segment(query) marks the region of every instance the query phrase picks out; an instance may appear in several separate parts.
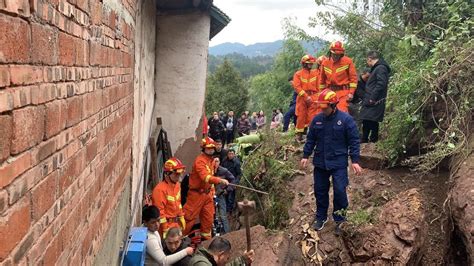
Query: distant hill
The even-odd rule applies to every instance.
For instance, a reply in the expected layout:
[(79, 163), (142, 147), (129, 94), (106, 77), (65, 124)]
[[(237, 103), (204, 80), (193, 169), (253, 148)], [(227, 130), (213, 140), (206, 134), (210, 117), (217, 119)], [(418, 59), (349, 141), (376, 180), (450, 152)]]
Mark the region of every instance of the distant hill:
[[(272, 42), (258, 43), (250, 45), (245, 45), (241, 43), (223, 43), (209, 48), (209, 53), (216, 56), (236, 53), (244, 55), (249, 57), (264, 56), (274, 56), (282, 48), (284, 41), (282, 40)], [(318, 40), (310, 42), (305, 41), (301, 43), (306, 51), (312, 53), (319, 50), (326, 45), (326, 41), (318, 39)]]

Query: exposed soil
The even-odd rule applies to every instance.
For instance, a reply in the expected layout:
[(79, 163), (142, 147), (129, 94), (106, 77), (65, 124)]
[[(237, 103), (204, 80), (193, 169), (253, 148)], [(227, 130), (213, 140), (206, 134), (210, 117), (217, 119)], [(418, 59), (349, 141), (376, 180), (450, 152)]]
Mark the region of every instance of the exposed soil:
[[(335, 224), (330, 220), (323, 230), (316, 233), (307, 228), (313, 223), (315, 208), (312, 168), (308, 167), (307, 174), (294, 177), (288, 184), (288, 190), (295, 195), (289, 210), (289, 219), (286, 223), (286, 229), (277, 232), (267, 230), (261, 226), (252, 227), (252, 247), (256, 252), (256, 260), (252, 265), (331, 265), (352, 264), (369, 265), (392, 264), (425, 265), (464, 265), (466, 260), (456, 261), (446, 261), (445, 255), (456, 257), (464, 254), (448, 254), (464, 248), (462, 247), (448, 249), (449, 237), (455, 238), (456, 234), (449, 234), (451, 228), (446, 228), (447, 213), (444, 209), (448, 191), (449, 172), (445, 171), (423, 176), (411, 173), (408, 169), (399, 168), (380, 170), (365, 170), (361, 176), (350, 175), (350, 184), (348, 191), (351, 211), (362, 210), (369, 214), (369, 218), (356, 226), (350, 223), (345, 223), (343, 236), (334, 235)], [(226, 235), (231, 241), (236, 256), (246, 248), (245, 230), (239, 230)], [(234, 228), (241, 228), (236, 214), (231, 220)], [(310, 247), (302, 246), (303, 241), (310, 244)]]
[[(382, 205), (398, 194), (416, 187), (421, 193), (424, 208), (428, 234), (424, 240), (423, 251), (424, 255), (421, 259), (421, 265), (438, 265), (443, 264), (446, 243), (445, 236), (444, 222), (447, 216), (443, 210), (443, 204), (446, 198), (448, 174), (444, 172), (427, 176), (412, 175), (407, 169), (396, 169), (376, 171), (366, 170), (362, 176), (351, 175), (351, 185), (348, 190), (350, 199), (351, 208), (362, 208), (369, 209)], [(313, 191), (313, 178), (310, 170), (308, 175), (300, 177), (290, 183), (290, 187), (296, 196), (289, 214), (294, 220), (289, 221), (288, 231), (296, 243), (303, 238), (302, 229), (303, 225), (312, 223), (314, 218), (315, 202)], [(319, 246), (324, 264), (337, 263), (349, 261), (343, 238), (335, 236), (334, 231), (335, 225), (331, 220), (322, 231), (318, 233), (320, 239)]]

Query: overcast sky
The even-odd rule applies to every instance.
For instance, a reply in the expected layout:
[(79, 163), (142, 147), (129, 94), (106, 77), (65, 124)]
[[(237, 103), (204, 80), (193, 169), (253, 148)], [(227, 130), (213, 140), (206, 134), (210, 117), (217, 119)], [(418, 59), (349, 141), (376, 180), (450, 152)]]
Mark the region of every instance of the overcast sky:
[(296, 19), (297, 25), (301, 27), (311, 34), (330, 41), (337, 37), (331, 34), (326, 34), (325, 28), (310, 28), (307, 26), (309, 17), (314, 16), (317, 11), (318, 7), (313, 0), (214, 0), (214, 4), (231, 18), (231, 22), (216, 36), (211, 41), (211, 46), (226, 42), (239, 42), (247, 45), (259, 42), (268, 42), (283, 39), (282, 23), (282, 19), (286, 17), (292, 17)]

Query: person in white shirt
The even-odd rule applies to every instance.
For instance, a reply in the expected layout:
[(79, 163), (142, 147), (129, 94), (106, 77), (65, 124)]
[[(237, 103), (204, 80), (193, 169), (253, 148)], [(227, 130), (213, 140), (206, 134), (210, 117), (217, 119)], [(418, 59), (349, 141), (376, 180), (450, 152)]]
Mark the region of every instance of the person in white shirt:
[(155, 206), (146, 206), (143, 208), (142, 217), (144, 226), (148, 229), (147, 233), (146, 252), (146, 258), (145, 265), (162, 265), (164, 266), (171, 265), (179, 261), (188, 255), (192, 255), (194, 253), (194, 249), (191, 247), (182, 250), (174, 254), (167, 256), (164, 253), (161, 238), (158, 231), (160, 224), (159, 220), (160, 218), (160, 214), (159, 209)]

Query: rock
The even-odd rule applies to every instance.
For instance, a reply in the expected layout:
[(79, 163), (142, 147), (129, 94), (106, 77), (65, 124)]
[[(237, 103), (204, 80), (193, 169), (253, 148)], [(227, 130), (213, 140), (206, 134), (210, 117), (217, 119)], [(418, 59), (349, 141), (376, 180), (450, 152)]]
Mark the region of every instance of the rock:
[[(305, 265), (301, 257), (301, 252), (297, 247), (290, 239), (288, 235), (283, 232), (273, 232), (267, 231), (262, 225), (259, 225), (251, 227), (252, 249), (254, 249), (256, 254), (254, 262), (252, 264), (253, 266), (288, 265)], [(246, 250), (246, 236), (245, 229), (241, 230), (235, 231), (222, 236), (231, 242), (232, 248), (231, 259), (241, 255), (244, 250)], [(206, 247), (209, 245), (210, 241), (207, 241), (202, 244)]]
[(376, 149), (376, 144), (374, 143), (362, 143), (361, 145), (360, 158), (360, 163), (361, 167), (368, 169), (376, 170), (380, 170), (387, 166), (387, 161), (385, 157), (379, 153)]
[(421, 252), (427, 231), (427, 224), (425, 220), (425, 213), (423, 207), (420, 192), (416, 189), (411, 189), (397, 195), (396, 197), (384, 205), (380, 213), (376, 224), (364, 226), (360, 228), (355, 228), (351, 234), (342, 234), (354, 263), (383, 264), (389, 262), (402, 265), (410, 264), (408, 265), (417, 264), (421, 258)]
[[(454, 253), (465, 252), (468, 266), (474, 264), (474, 183), (474, 154), (471, 154), (465, 161), (461, 163), (459, 169), (451, 175), (450, 179), (453, 185), (448, 195), (452, 221), (451, 228), (455, 228), (452, 232), (453, 236), (457, 235), (463, 243), (461, 247), (466, 249), (464, 250), (455, 250)], [(455, 243), (451, 243), (451, 247), (456, 246)]]

